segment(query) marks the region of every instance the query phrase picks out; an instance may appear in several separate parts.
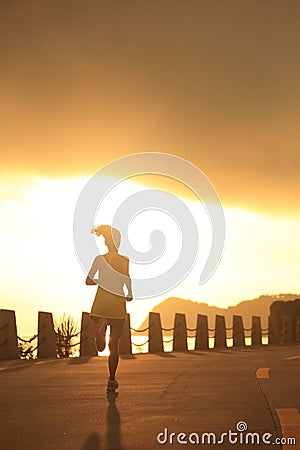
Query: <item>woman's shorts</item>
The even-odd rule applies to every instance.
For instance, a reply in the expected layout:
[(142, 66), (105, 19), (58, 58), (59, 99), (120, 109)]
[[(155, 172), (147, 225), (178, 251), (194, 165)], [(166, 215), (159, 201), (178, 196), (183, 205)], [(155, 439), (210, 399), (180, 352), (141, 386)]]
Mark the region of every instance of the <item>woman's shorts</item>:
[[(104, 318), (108, 321), (108, 325), (110, 325), (111, 329), (111, 331), (116, 332), (119, 334), (122, 332), (124, 325), (125, 321), (125, 317), (124, 319), (108, 318)], [(91, 315), (90, 316), (90, 317), (93, 322), (97, 322), (98, 319), (99, 321), (99, 317)]]

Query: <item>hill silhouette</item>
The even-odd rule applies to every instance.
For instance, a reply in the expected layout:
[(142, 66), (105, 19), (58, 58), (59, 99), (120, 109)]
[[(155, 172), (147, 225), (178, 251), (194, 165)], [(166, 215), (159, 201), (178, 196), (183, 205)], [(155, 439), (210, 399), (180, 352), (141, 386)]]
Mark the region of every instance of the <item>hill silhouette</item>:
[[(270, 305), (275, 301), (286, 301), (293, 300), (300, 297), (300, 294), (280, 294), (276, 295), (263, 295), (255, 299), (242, 301), (236, 305), (225, 308), (221, 308), (203, 303), (176, 297), (172, 297), (168, 298), (153, 308), (152, 312), (160, 313), (163, 328), (171, 328), (174, 324), (175, 313), (183, 313), (186, 315), (187, 325), (188, 328), (196, 328), (197, 314), (208, 315), (208, 320), (209, 328), (214, 328), (215, 324), (215, 315), (225, 315), (226, 327), (232, 327), (232, 315), (242, 315), (245, 328), (250, 328), (253, 315), (261, 317), (262, 324), (262, 328), (268, 328), (268, 317), (270, 310)], [(138, 328), (143, 329), (148, 326), (148, 317)]]

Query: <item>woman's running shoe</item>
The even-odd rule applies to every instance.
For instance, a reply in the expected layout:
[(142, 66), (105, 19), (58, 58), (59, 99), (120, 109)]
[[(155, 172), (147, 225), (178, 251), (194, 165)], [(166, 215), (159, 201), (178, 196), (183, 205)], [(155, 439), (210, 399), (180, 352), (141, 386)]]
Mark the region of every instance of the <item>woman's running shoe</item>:
[(118, 387), (118, 382), (115, 380), (110, 380), (110, 378), (107, 382), (107, 385), (106, 392), (115, 392), (115, 391)]

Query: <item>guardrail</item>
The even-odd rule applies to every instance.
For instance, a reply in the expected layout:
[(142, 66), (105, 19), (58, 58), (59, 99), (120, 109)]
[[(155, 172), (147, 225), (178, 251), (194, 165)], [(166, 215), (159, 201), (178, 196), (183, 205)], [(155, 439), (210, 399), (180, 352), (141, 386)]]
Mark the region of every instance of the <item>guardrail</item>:
[[(246, 340), (251, 342), (250, 346), (262, 346), (263, 338), (267, 338), (268, 344), (286, 344), (294, 342), (300, 343), (300, 315), (295, 317), (287, 316), (269, 315), (269, 327), (264, 329), (261, 326), (261, 318), (257, 316), (252, 316), (252, 323), (250, 328), (245, 328), (243, 324), (243, 317), (233, 314), (233, 327), (226, 327), (225, 317), (221, 315), (216, 315), (214, 328), (208, 328), (208, 317), (198, 313), (196, 328), (188, 328), (185, 314), (175, 313), (174, 327), (168, 328), (162, 327), (160, 313), (149, 312), (149, 326), (143, 329), (136, 329), (131, 327), (129, 313), (126, 319), (119, 346), (121, 354), (132, 354), (133, 347), (142, 350), (148, 343), (148, 353), (164, 353), (166, 344), (172, 344), (172, 351), (188, 351), (188, 340), (194, 339), (193, 350), (210, 350), (209, 342), (213, 339), (213, 348), (227, 348), (230, 339), (233, 347), (246, 347)], [(31, 353), (37, 350), (37, 358), (57, 358), (57, 334), (54, 328), (52, 313), (46, 312), (38, 312), (38, 333), (27, 340), (20, 337), (17, 333), (15, 311), (0, 309), (0, 360), (16, 359), (20, 358), (19, 343), (30, 343), (37, 339), (37, 345), (30, 349)], [(81, 330), (71, 337), (79, 337), (78, 341), (69, 345), (70, 347), (79, 346), (79, 356), (97, 356), (94, 338), (93, 325), (87, 312), (82, 312)], [(143, 342), (134, 342), (132, 335), (145, 335), (146, 332), (147, 336)], [(167, 338), (166, 333), (172, 333), (172, 337)], [(20, 355), (26, 357), (26, 352)]]
[[(228, 340), (232, 340), (233, 347), (241, 347), (246, 346), (246, 338), (251, 339), (251, 345), (255, 346), (262, 345), (262, 338), (269, 335), (269, 328), (263, 329), (261, 326), (261, 319), (257, 316), (252, 316), (252, 324), (251, 328), (244, 328), (243, 324), (243, 320), (241, 316), (233, 315), (233, 327), (226, 327), (225, 316), (217, 315), (215, 321), (215, 328), (208, 328), (208, 316), (197, 314), (197, 324), (195, 328), (188, 328), (186, 324), (186, 318), (184, 314), (178, 313), (175, 314), (174, 327), (170, 328), (165, 328), (161, 326), (160, 314), (151, 312), (149, 315), (149, 327), (139, 330), (131, 328), (134, 333), (144, 333), (148, 330), (148, 339), (142, 343), (131, 342), (134, 346), (140, 348), (149, 343), (149, 353), (164, 352), (164, 344), (168, 344), (172, 343), (172, 351), (188, 351), (188, 339), (194, 339), (194, 345), (193, 350), (209, 350), (209, 340), (214, 339), (214, 348), (227, 348)], [(164, 339), (163, 332), (173, 332), (173, 337), (169, 339)]]

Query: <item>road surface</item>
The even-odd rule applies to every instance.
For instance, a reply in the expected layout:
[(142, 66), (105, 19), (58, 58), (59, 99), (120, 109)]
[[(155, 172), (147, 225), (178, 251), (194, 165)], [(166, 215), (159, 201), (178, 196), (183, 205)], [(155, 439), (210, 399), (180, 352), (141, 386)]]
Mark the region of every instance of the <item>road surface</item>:
[[(165, 448), (171, 449), (188, 448), (218, 448), (222, 449), (243, 448), (269, 448), (269, 442), (279, 449), (300, 449), (300, 345), (285, 346), (266, 346), (256, 349), (250, 347), (238, 350), (231, 349), (158, 354), (143, 354), (124, 357), (120, 361), (118, 379), (120, 384), (118, 396), (107, 396), (105, 389), (107, 377), (107, 357), (77, 358), (66, 360), (16, 361), (0, 362), (0, 448), (4, 450), (143, 450)], [(298, 438), (297, 445), (272, 444), (277, 439)]]

